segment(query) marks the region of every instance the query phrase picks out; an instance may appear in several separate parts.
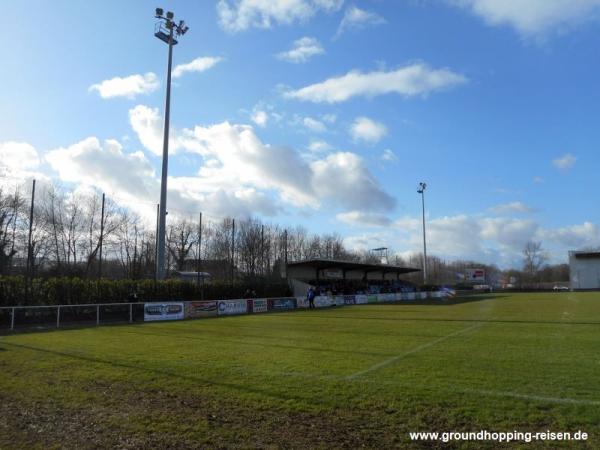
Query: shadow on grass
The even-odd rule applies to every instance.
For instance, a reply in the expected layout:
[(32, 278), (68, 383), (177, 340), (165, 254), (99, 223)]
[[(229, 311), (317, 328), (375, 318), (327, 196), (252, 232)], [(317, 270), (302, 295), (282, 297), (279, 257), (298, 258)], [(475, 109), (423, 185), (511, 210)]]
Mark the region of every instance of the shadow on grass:
[(44, 353), (51, 355), (69, 358), (89, 363), (108, 365), (115, 368), (123, 369), (152, 374), (164, 377), (169, 381), (178, 380), (176, 379), (192, 382), (197, 386), (202, 384), (235, 390), (243, 393), (264, 396), (280, 400), (287, 401), (291, 400), (319, 404), (308, 398), (297, 395), (285, 394), (255, 387), (235, 383), (213, 380), (197, 376), (193, 376), (163, 369), (151, 368), (129, 363), (108, 360), (89, 356), (73, 354), (55, 350), (41, 348), (29, 345), (12, 343), (4, 343), (9, 346)]

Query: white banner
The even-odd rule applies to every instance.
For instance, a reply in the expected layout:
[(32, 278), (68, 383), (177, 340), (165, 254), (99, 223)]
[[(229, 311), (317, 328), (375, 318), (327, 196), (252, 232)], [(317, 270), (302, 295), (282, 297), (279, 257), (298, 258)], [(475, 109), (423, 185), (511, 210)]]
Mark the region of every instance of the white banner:
[(219, 315), (226, 315), (245, 314), (247, 311), (247, 300), (222, 300), (224, 301), (219, 301), (218, 312)]
[(154, 321), (177, 320), (182, 320), (184, 317), (184, 302), (168, 303), (146, 303), (144, 306), (144, 321)]

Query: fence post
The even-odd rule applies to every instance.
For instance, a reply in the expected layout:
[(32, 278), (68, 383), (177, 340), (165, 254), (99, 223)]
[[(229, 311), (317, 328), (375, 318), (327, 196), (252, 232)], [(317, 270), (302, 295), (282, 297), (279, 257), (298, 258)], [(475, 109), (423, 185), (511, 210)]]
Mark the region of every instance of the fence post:
[(11, 311), (11, 328), (10, 326), (11, 331), (14, 330), (15, 317), (16, 311), (15, 307), (13, 307)]
[(56, 327), (59, 328), (60, 324), (60, 306), (57, 306), (57, 318)]
[(129, 322), (132, 323), (133, 321), (133, 313), (132, 315), (133, 304), (131, 303), (129, 304), (130, 308), (129, 314), (130, 318), (129, 316)]
[(100, 306), (98, 303), (97, 308), (97, 326), (99, 326), (100, 322)]

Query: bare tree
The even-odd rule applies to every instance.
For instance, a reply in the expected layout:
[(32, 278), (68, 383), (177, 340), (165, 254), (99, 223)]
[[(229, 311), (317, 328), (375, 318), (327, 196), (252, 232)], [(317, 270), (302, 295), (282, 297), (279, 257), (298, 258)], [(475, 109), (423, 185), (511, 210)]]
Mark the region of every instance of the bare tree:
[(547, 259), (546, 255), (542, 248), (542, 243), (538, 241), (528, 241), (525, 245), (523, 251), (523, 259), (524, 271), (531, 281), (535, 279), (539, 271)]

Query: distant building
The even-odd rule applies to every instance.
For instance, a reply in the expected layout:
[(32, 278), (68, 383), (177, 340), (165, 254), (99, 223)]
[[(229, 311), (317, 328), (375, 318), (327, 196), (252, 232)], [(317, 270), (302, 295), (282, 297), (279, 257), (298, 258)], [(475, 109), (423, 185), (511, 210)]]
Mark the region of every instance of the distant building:
[(569, 254), (570, 279), (571, 289), (581, 290), (590, 289), (600, 289), (600, 251), (570, 251)]

